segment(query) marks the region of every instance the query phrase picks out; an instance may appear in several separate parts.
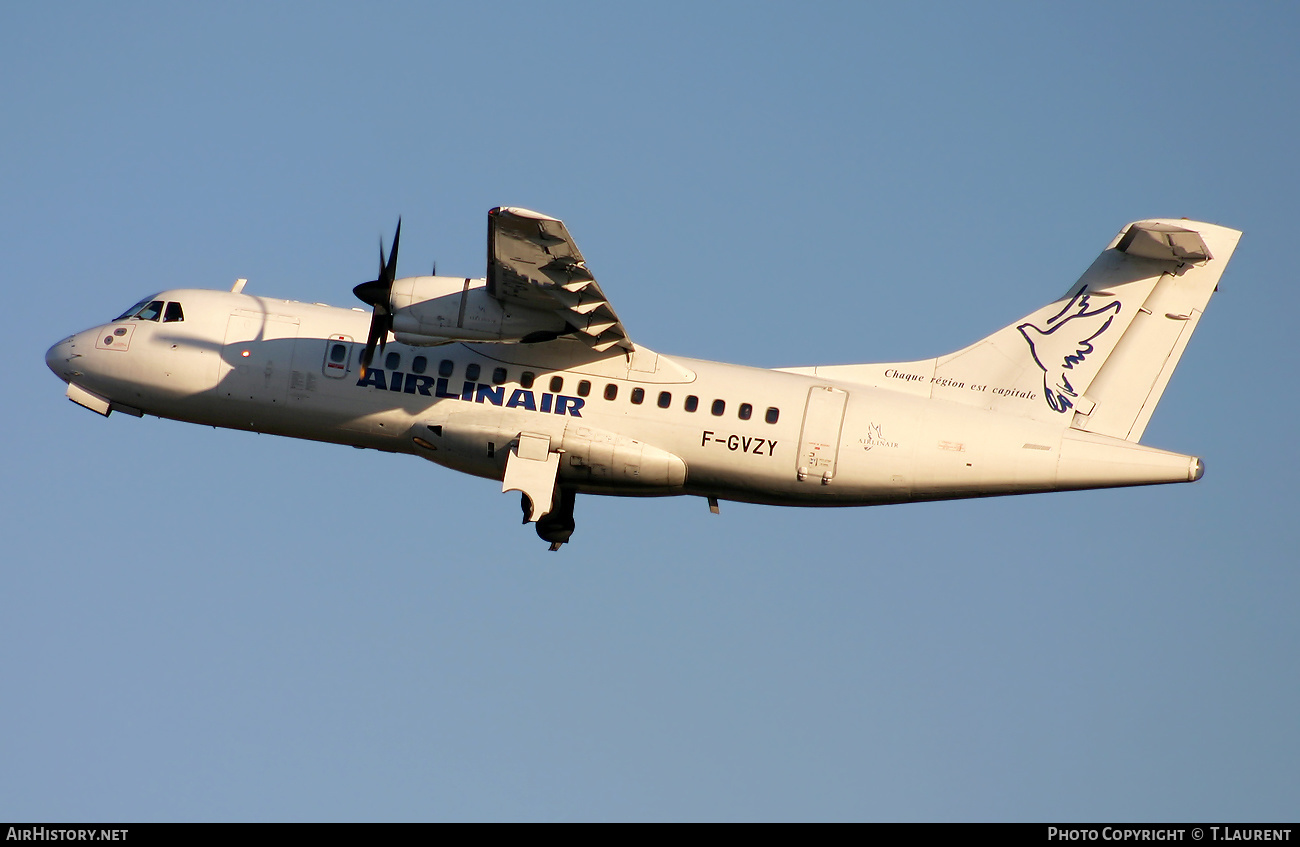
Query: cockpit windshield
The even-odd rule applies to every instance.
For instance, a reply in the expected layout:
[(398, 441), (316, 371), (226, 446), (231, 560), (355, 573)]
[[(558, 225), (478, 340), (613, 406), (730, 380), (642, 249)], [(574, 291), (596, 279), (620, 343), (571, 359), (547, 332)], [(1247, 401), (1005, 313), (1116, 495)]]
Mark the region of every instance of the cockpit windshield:
[(165, 302), (159, 299), (155, 299), (157, 295), (152, 295), (138, 302), (114, 320), (119, 321), (130, 319), (158, 322), (161, 318), (164, 322), (184, 321), (180, 302)]
[(158, 315), (162, 308), (162, 301), (156, 300), (156, 295), (151, 295), (139, 301), (113, 320), (120, 321), (130, 318), (140, 318), (142, 312), (144, 312), (151, 306), (156, 307), (152, 317), (147, 317), (142, 319), (154, 320), (158, 319)]

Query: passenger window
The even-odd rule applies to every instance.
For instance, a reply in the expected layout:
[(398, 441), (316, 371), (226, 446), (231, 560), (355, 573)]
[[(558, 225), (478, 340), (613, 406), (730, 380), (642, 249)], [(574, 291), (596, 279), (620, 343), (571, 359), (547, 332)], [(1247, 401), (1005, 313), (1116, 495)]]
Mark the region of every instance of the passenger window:
[(535, 380), (535, 375), (533, 372), (525, 371), (521, 374), (520, 381), (521, 387), (525, 389), (531, 389)]
[(713, 401), (711, 409), (711, 413), (715, 416), (720, 416), (724, 414), (725, 410), (725, 401), (718, 399)]
[(549, 390), (554, 393), (560, 392), (563, 388), (563, 378), (558, 376), (553, 376), (549, 383)]
[(694, 395), (688, 395), (685, 400), (684, 407), (687, 412), (694, 412), (698, 410), (699, 398)]
[(670, 407), (671, 401), (671, 393), (666, 391), (661, 391), (658, 396), (657, 405), (661, 408), (666, 409)]
[(638, 405), (644, 402), (644, 388), (637, 387), (632, 390), (631, 395), (631, 402)]
[(400, 367), (400, 354), (396, 352), (389, 352), (385, 358), (385, 367), (387, 370), (394, 371)]
[(753, 409), (751, 404), (746, 403), (742, 403), (738, 410), (738, 417), (742, 420), (749, 420), (752, 416)]
[(438, 374), (442, 377), (451, 377), (454, 371), (455, 363), (451, 360), (443, 360), (439, 363)]
[(177, 302), (167, 302), (163, 322), (182, 322), (184, 318), (181, 304)]
[(507, 372), (505, 368), (498, 367), (494, 369), (492, 379), (493, 384), (499, 385), (504, 384), (507, 380)]
[(411, 371), (416, 374), (424, 374), (427, 369), (427, 358), (424, 356), (417, 356), (412, 360)]
[(765, 419), (767, 424), (776, 424), (779, 418), (779, 409), (775, 407), (769, 407), (766, 412)]
[(332, 363), (337, 364), (341, 364), (346, 361), (348, 349), (346, 344), (336, 343), (331, 346), (329, 358)]
[(610, 383), (612, 384), (607, 384), (604, 390), (604, 398), (608, 401), (612, 401), (616, 399), (618, 392), (618, 385)]
[(475, 381), (479, 378), (481, 369), (477, 363), (473, 363), (466, 366), (465, 379), (468, 381)]
[(591, 389), (591, 383), (587, 380), (582, 380), (578, 383), (577, 392), (580, 397), (585, 397), (589, 396)]

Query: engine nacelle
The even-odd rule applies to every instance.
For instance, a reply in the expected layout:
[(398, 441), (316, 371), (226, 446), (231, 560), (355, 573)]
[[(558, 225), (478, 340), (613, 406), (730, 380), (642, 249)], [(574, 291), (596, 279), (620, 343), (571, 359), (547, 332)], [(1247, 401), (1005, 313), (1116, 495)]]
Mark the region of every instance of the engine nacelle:
[(426, 276), (400, 279), (393, 283), (390, 305), (393, 311), (393, 333), (399, 343), (420, 346), (429, 346), (459, 341), (491, 342), (541, 341), (553, 339), (568, 329), (564, 319), (556, 313), (505, 305), (487, 293), (486, 280), (455, 277)]

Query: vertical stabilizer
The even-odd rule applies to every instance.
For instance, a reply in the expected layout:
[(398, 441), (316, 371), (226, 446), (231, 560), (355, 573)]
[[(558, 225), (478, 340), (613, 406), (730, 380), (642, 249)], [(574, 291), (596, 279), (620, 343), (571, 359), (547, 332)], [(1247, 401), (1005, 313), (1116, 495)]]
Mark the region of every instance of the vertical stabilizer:
[(1138, 441), (1242, 233), (1213, 224), (1155, 218), (1127, 225), (1063, 297), (968, 347), (948, 355), (916, 362), (795, 368), (787, 370), (965, 404), (1131, 441)]
[[(1196, 326), (1242, 234), (1238, 231), (1208, 224), (1183, 221), (1159, 221), (1158, 225), (1185, 228), (1200, 236), (1206, 251), (1204, 256), (1157, 258), (1168, 267), (1151, 292), (1139, 306), (1128, 328), (1091, 383), (1087, 393), (1091, 406), (1077, 411), (1071, 425), (1086, 431), (1135, 441), (1139, 441)], [(1136, 224), (1121, 238), (1116, 250), (1152, 250), (1149, 233), (1141, 230), (1132, 238)], [(1182, 253), (1175, 245), (1173, 253)]]

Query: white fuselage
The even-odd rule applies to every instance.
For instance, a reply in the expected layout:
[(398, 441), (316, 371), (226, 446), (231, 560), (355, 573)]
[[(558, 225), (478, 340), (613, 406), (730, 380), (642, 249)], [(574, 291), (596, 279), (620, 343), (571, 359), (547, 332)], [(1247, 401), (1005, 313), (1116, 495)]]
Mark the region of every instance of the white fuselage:
[(418, 455), (472, 475), (502, 480), (510, 450), (524, 434), (545, 437), (559, 456), (558, 484), (585, 492), (630, 495), (695, 495), (758, 503), (793, 505), (853, 505), (1181, 481), (1199, 477), (1200, 461), (1040, 420), (940, 399), (835, 379), (615, 349), (603, 359), (574, 353), (578, 342), (562, 340), (531, 344), (452, 343), (428, 348), (389, 343), (362, 380), (358, 361), (370, 318), (362, 311), (225, 292), (186, 289), (160, 293), (155, 299), (184, 306), (181, 321), (125, 319), (79, 333), (50, 348), (46, 362), (69, 386), (69, 397), (102, 412), (113, 409), (211, 425)]

